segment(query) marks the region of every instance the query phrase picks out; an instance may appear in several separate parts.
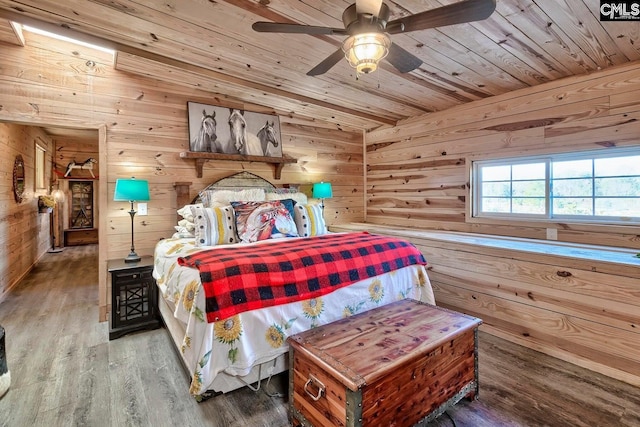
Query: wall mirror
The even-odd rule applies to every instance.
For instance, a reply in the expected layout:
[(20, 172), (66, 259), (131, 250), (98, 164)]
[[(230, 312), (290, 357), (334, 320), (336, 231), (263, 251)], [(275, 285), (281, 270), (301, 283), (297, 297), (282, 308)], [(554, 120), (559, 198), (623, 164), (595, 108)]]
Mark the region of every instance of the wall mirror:
[(22, 202), (25, 190), (25, 168), (23, 159), (21, 155), (17, 155), (14, 162), (13, 177), (13, 187), (15, 200), (19, 203)]

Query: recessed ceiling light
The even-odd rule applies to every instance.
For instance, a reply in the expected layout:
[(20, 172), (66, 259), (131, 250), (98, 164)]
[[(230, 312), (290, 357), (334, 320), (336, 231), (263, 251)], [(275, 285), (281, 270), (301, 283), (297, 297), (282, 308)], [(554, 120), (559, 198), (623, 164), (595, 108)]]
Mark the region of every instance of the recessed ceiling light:
[(114, 50), (73, 38), (37, 28), (25, 25), (22, 25), (22, 28), (27, 31), (49, 37), (67, 42), (73, 43), (93, 49), (112, 54), (112, 56), (115, 52)]

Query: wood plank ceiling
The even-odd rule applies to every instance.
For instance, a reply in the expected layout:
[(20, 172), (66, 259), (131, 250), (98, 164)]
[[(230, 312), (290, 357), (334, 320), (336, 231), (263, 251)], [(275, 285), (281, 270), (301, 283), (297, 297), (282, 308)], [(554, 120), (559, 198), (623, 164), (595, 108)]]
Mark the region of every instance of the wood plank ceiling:
[[(573, 75), (578, 75), (640, 59), (640, 22), (599, 22), (599, 0), (498, 0), (495, 13), (484, 21), (394, 35), (392, 41), (423, 60), (422, 67), (403, 75), (386, 63), (375, 73), (356, 79), (355, 72), (344, 60), (324, 75), (309, 78), (305, 73), (339, 47), (344, 37), (255, 33), (250, 27), (253, 22), (262, 20), (342, 27), (341, 14), (352, 1), (340, 0), (209, 0), (0, 0), (0, 25), (7, 25), (11, 19), (33, 24), (41, 21), (110, 42), (119, 51), (116, 65), (119, 69), (206, 90), (242, 104), (287, 115), (324, 119), (337, 125), (368, 129), (393, 124), (399, 120)], [(392, 19), (455, 2), (451, 0), (387, 0)]]

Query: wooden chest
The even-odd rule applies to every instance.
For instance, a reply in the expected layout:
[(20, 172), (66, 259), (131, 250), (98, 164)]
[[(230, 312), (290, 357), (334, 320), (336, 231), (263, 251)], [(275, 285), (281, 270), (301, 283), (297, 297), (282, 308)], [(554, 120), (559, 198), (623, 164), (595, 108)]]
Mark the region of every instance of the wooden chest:
[(410, 426), (420, 422), (427, 423), (464, 397), (475, 397), (478, 391), (477, 364), (477, 328), (481, 323), (480, 319), (409, 299), (365, 312), (289, 337), (290, 351), (290, 384), (289, 391), (290, 417), (293, 425), (317, 426)]

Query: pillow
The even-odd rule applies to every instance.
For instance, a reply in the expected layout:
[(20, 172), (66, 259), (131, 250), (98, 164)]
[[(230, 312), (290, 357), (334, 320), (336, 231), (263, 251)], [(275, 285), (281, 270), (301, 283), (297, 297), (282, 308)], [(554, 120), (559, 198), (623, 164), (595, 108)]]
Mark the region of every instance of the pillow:
[(178, 226), (186, 229), (187, 231), (192, 232), (194, 231), (195, 227), (195, 223), (186, 219), (183, 219), (178, 221)]
[(204, 206), (211, 207), (229, 206), (232, 201), (265, 201), (265, 191), (261, 188), (252, 188), (237, 191), (233, 190), (208, 190), (200, 193), (200, 197), (203, 202)]
[(289, 184), (289, 186), (287, 187), (278, 187), (270, 189), (265, 190), (268, 195), (270, 193), (287, 194), (299, 192), (299, 186), (294, 184), (294, 185)]
[(187, 228), (179, 226), (174, 226), (174, 227), (176, 231), (172, 237), (175, 238), (191, 238), (195, 237), (193, 231), (189, 231)]
[(258, 202), (231, 202), (235, 212), (237, 233), (240, 240), (247, 243), (279, 237), (298, 237), (296, 224), (293, 219), (293, 201), (289, 199), (285, 200)]
[(190, 222), (194, 222), (192, 208), (196, 206), (202, 206), (202, 204), (188, 204), (177, 210), (177, 213), (185, 219)]
[(294, 208), (294, 217), (298, 233), (300, 237), (306, 237), (327, 234), (328, 232), (324, 218), (322, 206), (318, 204), (310, 204), (305, 205), (301, 204), (296, 204)]
[(277, 200), (292, 199), (295, 203), (302, 204), (307, 204), (308, 202), (307, 196), (305, 193), (297, 192), (290, 193), (266, 193), (266, 201)]
[(237, 241), (234, 212), (231, 206), (211, 208), (207, 208), (200, 206), (194, 208), (195, 230), (195, 236), (196, 246), (209, 246), (236, 243)]

